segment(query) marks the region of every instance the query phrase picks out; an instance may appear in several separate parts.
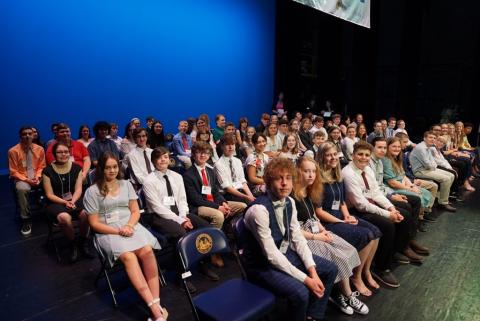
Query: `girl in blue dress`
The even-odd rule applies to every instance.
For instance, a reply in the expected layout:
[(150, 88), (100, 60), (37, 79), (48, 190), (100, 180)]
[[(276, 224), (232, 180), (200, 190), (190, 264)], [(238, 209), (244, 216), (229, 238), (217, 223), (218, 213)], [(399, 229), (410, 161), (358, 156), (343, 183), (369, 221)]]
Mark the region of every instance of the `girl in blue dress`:
[(380, 288), (378, 284), (373, 278), (370, 271), (371, 264), (378, 246), (379, 238), (382, 236), (380, 230), (374, 225), (364, 220), (349, 214), (345, 201), (345, 190), (341, 174), (341, 169), (337, 149), (333, 143), (326, 142), (320, 146), (317, 155), (317, 161), (320, 167), (324, 188), (322, 206), (319, 212), (320, 219), (324, 224), (326, 229), (341, 237), (355, 247), (358, 251), (361, 262), (360, 266), (354, 269), (351, 281), (358, 291), (363, 295), (369, 296), (373, 293), (367, 286), (376, 289)]

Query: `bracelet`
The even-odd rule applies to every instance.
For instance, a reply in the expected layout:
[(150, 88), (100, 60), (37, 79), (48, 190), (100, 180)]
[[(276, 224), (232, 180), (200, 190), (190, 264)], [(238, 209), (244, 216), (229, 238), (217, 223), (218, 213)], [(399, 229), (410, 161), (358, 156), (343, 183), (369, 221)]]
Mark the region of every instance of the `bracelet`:
[(130, 224), (126, 224), (125, 226), (127, 226), (131, 228), (133, 230), (134, 230), (134, 226)]

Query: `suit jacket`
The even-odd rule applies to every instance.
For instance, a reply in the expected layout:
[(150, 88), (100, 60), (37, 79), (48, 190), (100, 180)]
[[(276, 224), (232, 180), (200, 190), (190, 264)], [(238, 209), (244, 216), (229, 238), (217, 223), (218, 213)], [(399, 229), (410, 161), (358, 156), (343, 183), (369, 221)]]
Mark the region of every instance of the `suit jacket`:
[(195, 165), (192, 165), (184, 174), (183, 176), (188, 203), (190, 208), (190, 212), (194, 213), (198, 213), (198, 207), (202, 206), (209, 207), (217, 209), (226, 201), (220, 192), (220, 185), (217, 180), (213, 169), (209, 167), (205, 167), (207, 178), (211, 187), (211, 192), (214, 198), (214, 202), (207, 200), (207, 196), (202, 193), (202, 179)]
[(302, 130), (301, 129), (298, 133), (301, 141), (302, 141), (303, 145), (308, 149), (311, 149), (313, 144), (312, 143), (311, 137), (309, 133)]

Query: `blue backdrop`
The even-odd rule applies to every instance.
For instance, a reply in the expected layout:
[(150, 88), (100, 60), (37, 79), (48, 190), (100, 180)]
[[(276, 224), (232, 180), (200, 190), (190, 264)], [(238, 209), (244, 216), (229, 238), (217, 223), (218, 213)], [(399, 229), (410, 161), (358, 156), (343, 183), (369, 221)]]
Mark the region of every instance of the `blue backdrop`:
[[(247, 116), (255, 125), (261, 112), (270, 109), (273, 97), (275, 10), (275, 0), (185, 0), (181, 1), (139, 0), (41, 0), (1, 0), (0, 5), (0, 101), (3, 117), (1, 149), (5, 152), (18, 141), (17, 129), (25, 123), (38, 126), (43, 140), (51, 138), (49, 127), (52, 122), (63, 121), (70, 125), (75, 139), (80, 124), (86, 123), (92, 126), (96, 120), (105, 120), (118, 123), (122, 136), (125, 123), (135, 116), (141, 118), (143, 124), (146, 116), (151, 115), (163, 121), (167, 131), (174, 132), (179, 119), (206, 113), (213, 118), (216, 113), (224, 113), (228, 120), (237, 121), (240, 116)], [(0, 164), (0, 169), (7, 168), (6, 155)]]

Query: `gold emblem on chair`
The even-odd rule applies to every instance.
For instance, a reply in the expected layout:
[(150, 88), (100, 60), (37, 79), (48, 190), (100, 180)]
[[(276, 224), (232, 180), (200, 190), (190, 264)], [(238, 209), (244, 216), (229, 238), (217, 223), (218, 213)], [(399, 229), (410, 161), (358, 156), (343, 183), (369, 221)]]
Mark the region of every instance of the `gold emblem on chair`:
[(196, 247), (199, 253), (204, 254), (209, 253), (213, 246), (213, 242), (211, 236), (207, 234), (203, 233), (201, 234), (199, 234), (196, 239)]

